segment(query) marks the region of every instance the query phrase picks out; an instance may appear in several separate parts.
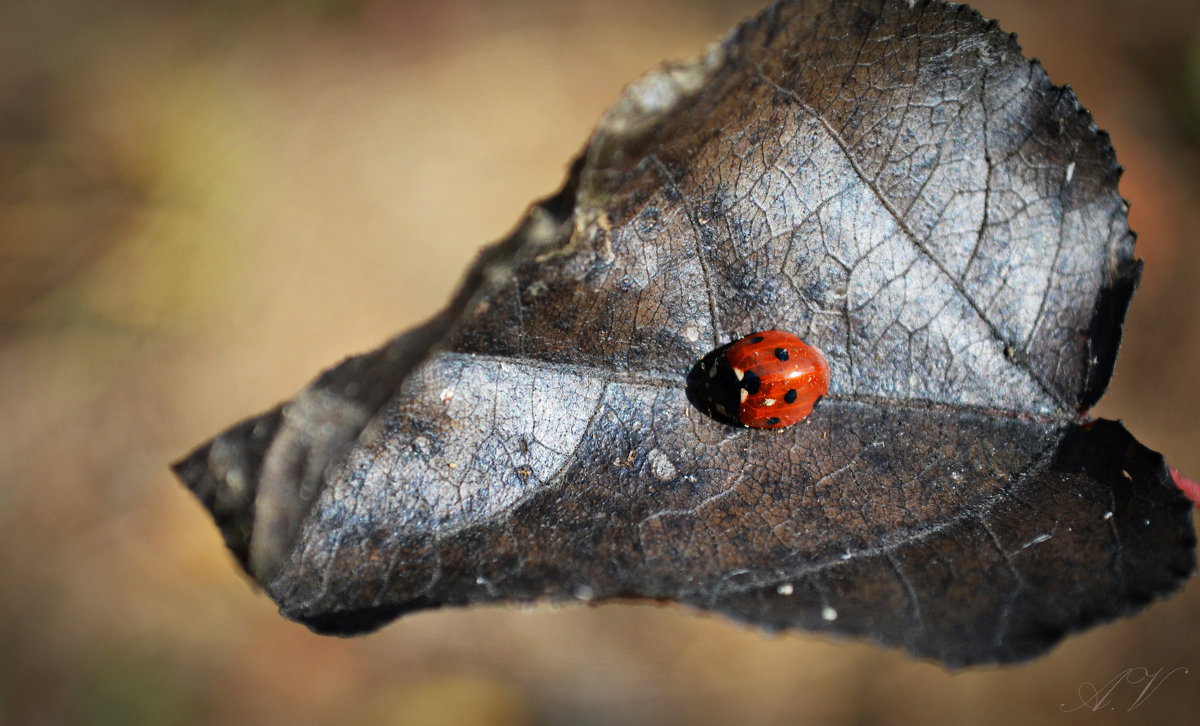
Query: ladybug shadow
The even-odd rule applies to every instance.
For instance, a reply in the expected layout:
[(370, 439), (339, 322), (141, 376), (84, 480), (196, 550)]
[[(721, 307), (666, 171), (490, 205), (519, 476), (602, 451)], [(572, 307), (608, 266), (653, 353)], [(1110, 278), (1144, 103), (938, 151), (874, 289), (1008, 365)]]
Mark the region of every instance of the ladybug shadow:
[(735, 426), (744, 426), (737, 417), (740, 404), (741, 385), (726, 361), (724, 354), (736, 341), (732, 341), (706, 354), (692, 367), (687, 376), (685, 389), (688, 400), (695, 408), (707, 416), (723, 424)]

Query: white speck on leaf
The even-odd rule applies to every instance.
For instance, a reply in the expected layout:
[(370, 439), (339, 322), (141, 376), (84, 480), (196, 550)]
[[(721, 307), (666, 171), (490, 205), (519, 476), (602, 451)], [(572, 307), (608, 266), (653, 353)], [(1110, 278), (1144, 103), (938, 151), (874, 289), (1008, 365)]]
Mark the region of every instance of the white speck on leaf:
[(247, 484), (247, 480), (245, 472), (241, 467), (233, 466), (226, 474), (224, 478), (226, 484), (229, 489), (231, 494), (241, 495), (245, 491)]
[(1074, 161), (1071, 161), (1066, 168), (1065, 179), (1065, 183), (1070, 183), (1073, 177), (1074, 172), (1076, 165)]
[(838, 618), (838, 613), (835, 608), (826, 605), (822, 610), (821, 616), (825, 621), (830, 622), (834, 621)]
[(784, 583), (777, 586), (776, 591), (779, 595), (788, 596), (792, 595), (794, 592), (794, 588), (793, 584), (789, 583)]
[(649, 456), (653, 473), (658, 478), (662, 480), (669, 480), (674, 479), (677, 473), (677, 469), (670, 459), (664, 453), (657, 449), (652, 449)]

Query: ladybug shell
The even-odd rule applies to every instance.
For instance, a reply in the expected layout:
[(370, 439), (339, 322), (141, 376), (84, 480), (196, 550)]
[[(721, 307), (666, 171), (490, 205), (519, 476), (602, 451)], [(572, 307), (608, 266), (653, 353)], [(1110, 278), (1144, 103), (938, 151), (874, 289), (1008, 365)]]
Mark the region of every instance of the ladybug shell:
[(821, 352), (793, 334), (777, 330), (768, 330), (747, 335), (726, 348), (719, 362), (722, 368), (728, 365), (728, 373), (720, 377), (730, 385), (737, 385), (738, 419), (742, 425), (757, 428), (781, 428), (793, 425), (805, 419), (828, 390), (830, 378), (829, 366)]

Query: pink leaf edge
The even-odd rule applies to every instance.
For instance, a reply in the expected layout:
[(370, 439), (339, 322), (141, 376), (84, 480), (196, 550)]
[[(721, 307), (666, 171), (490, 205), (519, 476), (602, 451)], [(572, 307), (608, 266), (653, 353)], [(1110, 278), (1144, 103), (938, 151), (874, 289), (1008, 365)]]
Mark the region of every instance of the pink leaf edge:
[(1186, 477), (1173, 467), (1168, 466), (1172, 479), (1179, 490), (1186, 496), (1196, 504), (1197, 508), (1200, 508), (1200, 484)]

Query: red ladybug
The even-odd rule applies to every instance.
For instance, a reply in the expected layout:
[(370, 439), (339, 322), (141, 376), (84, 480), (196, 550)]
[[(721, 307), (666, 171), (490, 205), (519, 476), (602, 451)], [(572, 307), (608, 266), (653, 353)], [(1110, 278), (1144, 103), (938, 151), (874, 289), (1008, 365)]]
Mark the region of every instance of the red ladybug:
[(830, 375), (828, 364), (821, 352), (790, 333), (777, 330), (769, 330), (750, 334), (709, 354), (700, 362), (702, 396), (713, 415), (724, 420), (756, 428), (781, 428), (793, 425), (805, 419), (828, 390)]

